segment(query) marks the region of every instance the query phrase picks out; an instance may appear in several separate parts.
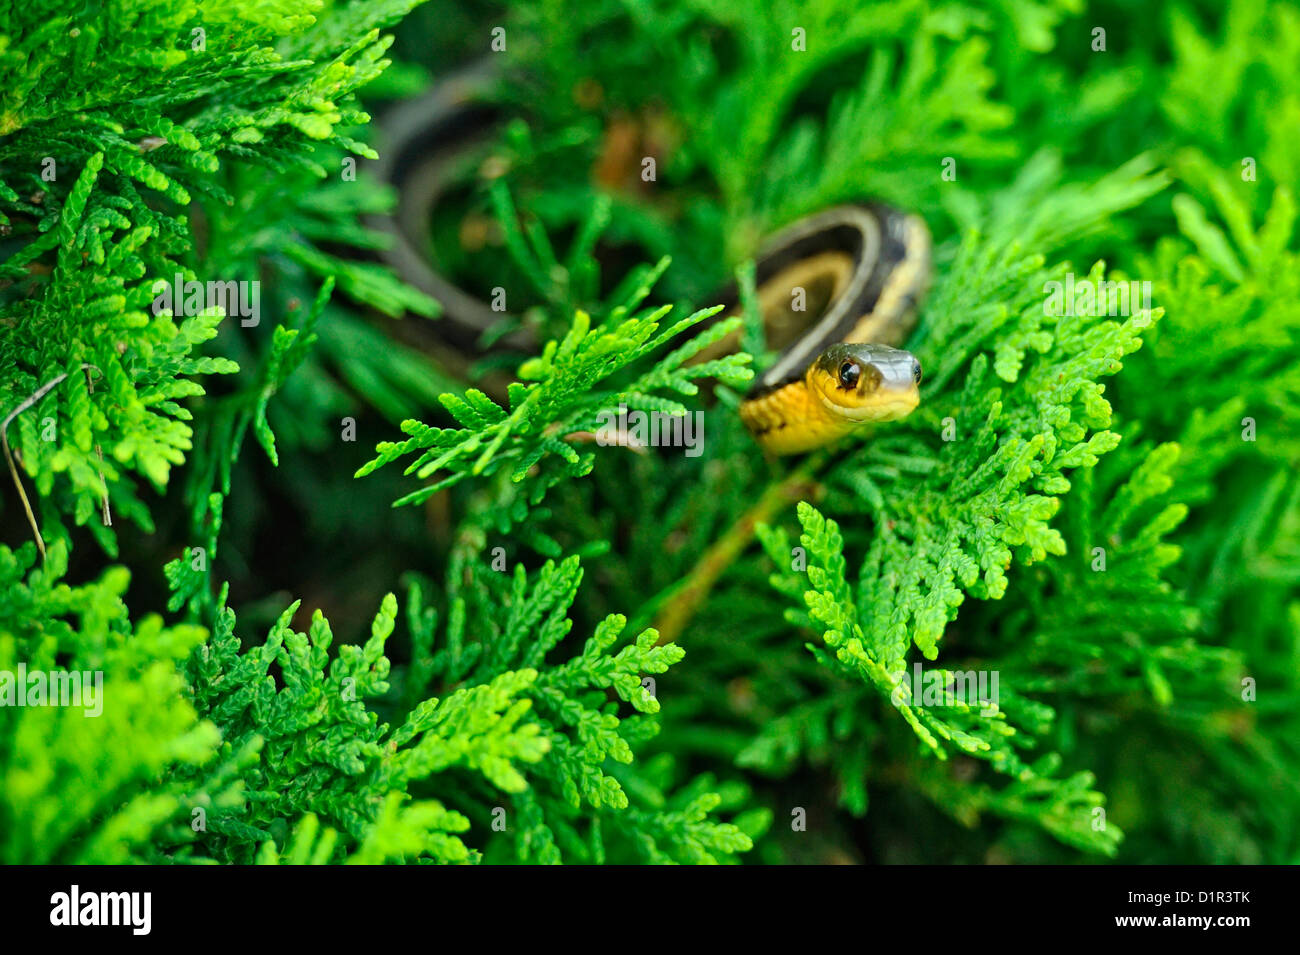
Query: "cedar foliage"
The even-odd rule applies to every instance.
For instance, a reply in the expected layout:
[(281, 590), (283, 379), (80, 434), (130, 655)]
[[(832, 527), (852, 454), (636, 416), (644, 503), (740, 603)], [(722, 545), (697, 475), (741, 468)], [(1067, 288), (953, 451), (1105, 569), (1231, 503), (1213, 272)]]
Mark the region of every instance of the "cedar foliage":
[[(1300, 10), (1289, 4), (884, 3), (599, 2), (453, 10), (401, 0), (217, 4), (129, 2), (41, 11), (8, 3), (0, 15), (0, 410), (34, 520), (39, 549), (16, 486), (0, 502), (0, 670), (102, 670), (104, 715), (57, 707), (0, 707), (0, 861), (326, 863), (873, 861), (1299, 862), (1300, 282), (1294, 187), (1300, 174)], [(921, 212), (936, 237), (936, 278), (911, 344), (926, 370), (920, 409), (906, 420), (801, 459), (765, 462), (734, 414), (746, 381), (771, 360), (756, 322), (751, 258), (762, 235), (804, 213), (871, 196)], [(512, 310), (547, 343), (537, 352), (453, 366), (417, 343), (437, 330), (439, 305), (374, 261), (386, 238), (370, 226), (397, 198), (365, 173), (378, 141), (368, 115), (483, 55), (498, 24), (508, 40), (489, 99), (502, 117), (467, 174), (462, 204), (431, 223), (430, 250), (467, 289), (508, 288)], [(601, 413), (618, 408), (704, 416), (703, 455), (643, 455), (589, 441)], [(1154, 307), (1124, 316), (1044, 309), (1046, 284), (1074, 279), (1151, 281)], [(155, 310), (156, 281), (260, 281), (261, 321), (250, 327), (218, 308)], [(997, 705), (948, 705), (911, 691), (915, 665), (946, 678), (997, 671)], [(714, 324), (711, 291), (735, 275), (746, 314)], [(491, 226), (478, 254), (447, 239), (467, 217)], [(738, 328), (746, 350), (692, 365), (692, 357)], [(632, 135), (636, 162), (619, 167), (616, 140)], [(655, 181), (639, 177), (641, 153), (657, 158)]]

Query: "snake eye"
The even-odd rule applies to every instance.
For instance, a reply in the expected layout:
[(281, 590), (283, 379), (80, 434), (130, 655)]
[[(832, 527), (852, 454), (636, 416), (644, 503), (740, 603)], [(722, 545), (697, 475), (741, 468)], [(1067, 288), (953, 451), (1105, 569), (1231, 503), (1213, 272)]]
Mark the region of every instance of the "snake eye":
[(912, 376), (914, 383), (919, 385), (922, 379), (922, 370), (919, 361), (913, 359), (912, 364)]
[(855, 388), (859, 380), (861, 372), (859, 367), (855, 362), (845, 361), (839, 369), (838, 376), (841, 387), (848, 389)]

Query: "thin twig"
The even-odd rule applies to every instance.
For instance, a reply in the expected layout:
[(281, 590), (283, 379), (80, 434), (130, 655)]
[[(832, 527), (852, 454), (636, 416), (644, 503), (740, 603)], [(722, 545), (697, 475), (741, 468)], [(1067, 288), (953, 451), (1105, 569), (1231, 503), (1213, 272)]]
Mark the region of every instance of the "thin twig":
[(719, 578), (749, 544), (759, 523), (767, 523), (793, 502), (809, 496), (817, 489), (811, 477), (821, 456), (814, 456), (782, 480), (768, 486), (756, 504), (741, 515), (723, 535), (706, 550), (686, 577), (681, 580), (659, 613), (654, 625), (659, 634), (657, 645), (673, 642), (702, 606)]
[[(44, 384), (15, 408), (0, 424), (0, 446), (2, 446), (5, 459), (36, 541), (43, 563), (45, 562), (47, 554), (43, 538), (21, 481), (7, 437), (7, 428), (16, 417), (39, 401), (50, 391), (67, 378), (69, 373), (63, 373)], [(102, 451), (100, 455), (101, 468), (100, 472), (101, 482), (104, 482), (104, 512), (106, 525), (110, 522), (107, 501), (107, 488), (102, 469)], [(93, 369), (102, 376), (103, 372), (92, 364), (83, 363), (80, 370)]]

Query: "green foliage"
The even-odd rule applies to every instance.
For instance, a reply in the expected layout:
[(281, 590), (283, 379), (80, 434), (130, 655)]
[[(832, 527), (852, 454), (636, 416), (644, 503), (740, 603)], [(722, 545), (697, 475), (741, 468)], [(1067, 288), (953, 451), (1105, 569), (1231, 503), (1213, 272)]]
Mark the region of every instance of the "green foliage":
[[(414, 13), (414, 0), (138, 3), (55, 12), (7, 5), (0, 19), (0, 401), (15, 472), (0, 515), (0, 700), (16, 670), (102, 676), (102, 716), (74, 706), (0, 706), (0, 862), (309, 864), (808, 861), (1293, 862), (1300, 860), (1300, 598), (1300, 253), (1297, 238), (1300, 13), (1293, 3), (1236, 0), (1220, 10), (1171, 3), (779, 3), (612, 0)], [(916, 210), (935, 235), (935, 281), (910, 344), (927, 372), (915, 414), (799, 460), (765, 461), (736, 419), (737, 390), (771, 357), (757, 308), (753, 259), (763, 235), (811, 210), (871, 196)], [(390, 239), (373, 225), (402, 199), (367, 176), (370, 113), (478, 54), (499, 19), (509, 40), (488, 103), (500, 119), (456, 168), (429, 225), (430, 258), (469, 292), (508, 287), (514, 317), (483, 338), (485, 350), (522, 331), (541, 343), (534, 353), (456, 354), (439, 335), (439, 305), (374, 260)], [(701, 456), (596, 441), (594, 431), (620, 410), (701, 416)], [(250, 325), (214, 306), (157, 308), (158, 282), (259, 282), (261, 315)], [(1149, 282), (1153, 295), (1121, 316), (1089, 304), (1081, 284)], [(743, 308), (723, 319), (712, 290), (734, 275)], [(390, 47), (421, 57), (386, 74)], [(1048, 308), (1049, 290), (1070, 280), (1076, 292)]]
[[(35, 568), (36, 548), (30, 542), (16, 552), (0, 546), (0, 666), (8, 677), (22, 664), (30, 671), (64, 671), (85, 674), (87, 690), (98, 673), (97, 704), (83, 696), (84, 706), (0, 706), (0, 816), (4, 859), (10, 863), (119, 863), (159, 859), (165, 845), (183, 841), (190, 808), (238, 802), (234, 766), (213, 761), (220, 734), (184, 697), (185, 685), (178, 666), (204, 641), (204, 629), (186, 623), (167, 628), (157, 614), (132, 622), (122, 598), (130, 578), (124, 567), (109, 568), (99, 580), (75, 587), (64, 582), (68, 553), (62, 541), (54, 543), (43, 566)], [(185, 785), (175, 774), (187, 769), (191, 780)]]
[[(148, 5), (125, 31), (108, 8), (93, 7), (75, 18), (50, 16), (35, 7), (7, 10), (0, 61), (4, 92), (0, 105), (0, 216), (9, 244), (0, 276), (14, 283), (0, 301), (0, 404), (11, 409), (63, 371), (70, 378), (19, 419), (15, 445), (46, 506), (41, 513), (47, 534), (56, 533), (60, 514), (72, 514), (115, 553), (112, 531), (91, 521), (106, 490), (112, 509), (152, 531), (150, 516), (128, 476), (134, 471), (160, 491), (192, 445), (191, 412), (179, 401), (206, 393), (195, 377), (237, 370), (230, 358), (190, 356), (192, 351), (215, 335), (221, 312), (208, 310), (180, 321), (154, 307), (156, 284), (197, 278), (186, 259), (193, 253), (189, 218), (181, 211), (200, 196), (228, 205), (257, 198), (246, 189), (224, 189), (217, 176), (228, 164), (256, 164), (265, 183), (268, 171), (324, 176), (325, 170), (309, 158), (317, 143), (375, 154), (340, 131), (369, 117), (347, 101), (386, 66), (377, 26), (390, 23), (413, 4), (408, 2), (355, 5), (341, 23), (314, 20), (315, 3), (300, 0), (261, 10), (252, 21), (234, 8)], [(46, 418), (73, 440), (43, 441), (38, 423)], [(312, 257), (311, 245), (293, 237), (291, 246)]]
[(479, 390), (470, 389), (463, 399), (445, 394), (440, 401), (463, 427), (443, 430), (414, 421), (403, 422), (402, 430), (413, 437), (402, 443), (380, 443), (378, 457), (357, 472), (360, 478), (412, 451), (423, 452), (407, 470), (425, 479), (445, 468), (452, 474), (394, 503), (416, 504), (472, 475), (487, 475), (508, 462), (513, 465), (512, 480), (519, 483), (548, 454), (564, 459), (568, 476), (582, 476), (592, 468), (592, 456), (584, 458), (564, 437), (595, 431), (611, 407), (685, 417), (688, 409), (679, 401), (656, 396), (655, 391), (670, 391), (689, 396), (699, 392), (692, 379), (714, 377), (733, 384), (750, 378), (747, 355), (731, 356), (684, 366), (684, 362), (739, 327), (740, 319), (724, 320), (680, 347), (618, 391), (592, 387), (649, 354), (720, 309), (701, 310), (660, 330), (660, 321), (672, 309), (670, 305), (609, 325), (592, 328), (589, 317), (581, 311), (564, 340), (548, 342), (541, 356), (520, 367), (520, 375), (537, 383), (511, 387), (509, 414)]

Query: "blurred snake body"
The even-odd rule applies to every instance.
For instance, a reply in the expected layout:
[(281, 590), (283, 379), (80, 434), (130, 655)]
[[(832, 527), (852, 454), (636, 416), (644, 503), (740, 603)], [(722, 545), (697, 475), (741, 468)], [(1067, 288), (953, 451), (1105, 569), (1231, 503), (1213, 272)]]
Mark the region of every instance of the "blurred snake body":
[(930, 238), (923, 220), (881, 203), (838, 206), (799, 221), (775, 235), (760, 254), (756, 269), (756, 291), (770, 341), (789, 340), (778, 358), (749, 391), (738, 409), (743, 422), (764, 451), (777, 455), (801, 453), (827, 445), (867, 424), (901, 419), (918, 406), (921, 369), (916, 357), (899, 348), (914, 327), (917, 307), (928, 287), (931, 269)]

